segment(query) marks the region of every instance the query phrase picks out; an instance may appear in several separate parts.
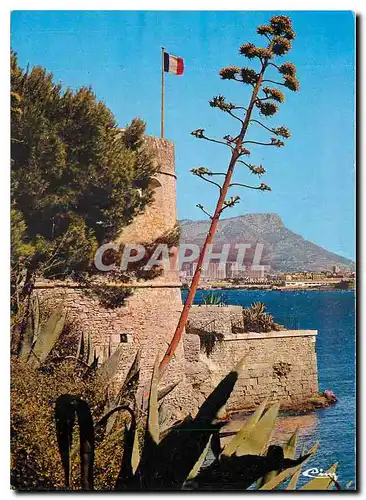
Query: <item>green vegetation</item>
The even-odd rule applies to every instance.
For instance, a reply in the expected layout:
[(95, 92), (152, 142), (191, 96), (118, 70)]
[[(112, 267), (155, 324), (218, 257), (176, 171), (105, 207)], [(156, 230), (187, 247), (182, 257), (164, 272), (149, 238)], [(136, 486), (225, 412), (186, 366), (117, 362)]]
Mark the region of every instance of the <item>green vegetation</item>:
[[(130, 423), (124, 430), (124, 449), (121, 467), (114, 484), (107, 489), (122, 490), (176, 490), (187, 489), (210, 490), (244, 490), (256, 482), (259, 490), (274, 490), (290, 479), (286, 489), (295, 489), (302, 465), (316, 452), (318, 444), (312, 447), (307, 454), (295, 458), (297, 434), (293, 435), (283, 448), (269, 443), (274, 430), (279, 404), (272, 405), (265, 411), (268, 400), (264, 400), (243, 426), (225, 446), (221, 446), (220, 429), (225, 429), (225, 424), (217, 419), (217, 415), (228, 399), (244, 364), (244, 359), (224, 378), (203, 404), (194, 418), (188, 416), (182, 422), (162, 431), (159, 422), (158, 387), (159, 383), (158, 358), (153, 370), (150, 388), (148, 407), (143, 439), (140, 445), (135, 412), (129, 407), (118, 408), (114, 411), (127, 411), (130, 416)], [(64, 471), (65, 487), (75, 489), (69, 480), (71, 439), (76, 414), (78, 418), (80, 440), (80, 473), (82, 489), (87, 490), (94, 489), (95, 435), (101, 424), (94, 426), (91, 409), (86, 402), (67, 393), (56, 400), (55, 416), (59, 449)], [(332, 489), (333, 485), (340, 487), (332, 475), (312, 480), (300, 489)], [(215, 457), (210, 464), (205, 461), (210, 448)], [(336, 469), (335, 463), (328, 472), (333, 474)], [(107, 414), (102, 423), (106, 425), (108, 418)]]
[(202, 302), (202, 305), (216, 305), (221, 306), (225, 305), (225, 303), (223, 299), (223, 294), (216, 292), (211, 292), (209, 293), (204, 295)]
[[(11, 479), (13, 487), (19, 490), (58, 490), (62, 489), (83, 490), (137, 490), (224, 489), (244, 490), (256, 482), (259, 489), (275, 489), (291, 478), (286, 489), (294, 489), (302, 464), (315, 452), (316, 446), (295, 459), (296, 435), (284, 447), (269, 445), (274, 430), (279, 404), (270, 405), (266, 412), (267, 398), (228, 443), (223, 446), (219, 434), (225, 432), (225, 423), (217, 417), (228, 399), (245, 364), (245, 358), (224, 378), (203, 404), (195, 417), (189, 415), (182, 421), (166, 427), (167, 416), (163, 398), (178, 385), (173, 383), (161, 388), (158, 369), (158, 358), (155, 363), (148, 398), (137, 399), (136, 392), (139, 380), (140, 351), (138, 352), (123, 383), (116, 383), (115, 378), (123, 353), (120, 347), (98, 355), (89, 336), (81, 335), (65, 321), (66, 315), (60, 306), (49, 316), (39, 311), (38, 303), (34, 302), (28, 327), (18, 349), (19, 355), (12, 358), (12, 391), (11, 432), (12, 462)], [(328, 478), (322, 478), (321, 484), (314, 485), (319, 489), (327, 489), (338, 483)], [(206, 460), (209, 448), (215, 457), (210, 464)], [(75, 421), (79, 424), (74, 432)]]
[(31, 293), (35, 281), (38, 277), (53, 279), (77, 278), (94, 270), (92, 262), (96, 248), (103, 243), (112, 241), (153, 198), (153, 194), (148, 182), (158, 169), (153, 157), (143, 146), (144, 123), (136, 118), (123, 132), (119, 129), (111, 112), (103, 102), (98, 101), (92, 89), (84, 87), (74, 91), (62, 88), (44, 68), (36, 67), (25, 71), (19, 67), (16, 53), (11, 53), (11, 191), (12, 201), (11, 224), (11, 265), (12, 307), (13, 313), (18, 313), (26, 297)]
[(275, 322), (273, 316), (270, 314), (265, 312), (266, 308), (265, 303), (256, 302), (247, 308), (243, 308), (243, 330), (246, 332), (267, 332), (275, 330), (282, 330), (285, 328), (281, 325)]
[[(94, 417), (99, 420), (113, 408), (133, 403), (139, 377), (140, 352), (138, 351), (124, 382), (115, 391), (110, 383), (116, 374), (123, 353), (119, 347), (112, 354), (110, 348), (98, 357), (90, 336), (79, 335), (73, 326), (65, 321), (66, 314), (60, 305), (51, 315), (42, 314), (34, 304), (32, 317), (29, 321), (23, 338), (19, 340), (18, 356), (13, 356), (11, 361), (11, 449), (12, 453), (11, 480), (13, 487), (17, 489), (59, 489), (62, 485), (63, 477), (61, 464), (58, 458), (55, 425), (52, 419), (52, 407), (59, 396), (65, 392), (74, 394), (89, 401)], [(96, 485), (100, 488), (106, 488), (112, 475), (117, 472), (120, 464), (109, 460), (111, 451), (122, 453), (123, 446), (120, 440), (122, 422), (115, 414), (109, 418), (108, 425), (95, 439), (98, 446), (96, 470)], [(71, 469), (72, 478), (77, 476), (78, 459)], [(71, 454), (75, 458), (76, 452), (75, 445)], [(120, 430), (116, 433), (115, 424), (119, 425)]]

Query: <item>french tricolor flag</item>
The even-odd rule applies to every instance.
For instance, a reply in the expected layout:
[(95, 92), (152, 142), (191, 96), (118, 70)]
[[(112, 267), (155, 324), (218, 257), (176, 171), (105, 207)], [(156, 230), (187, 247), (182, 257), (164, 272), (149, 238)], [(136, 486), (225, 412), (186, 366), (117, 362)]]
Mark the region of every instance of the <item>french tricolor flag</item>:
[(182, 75), (184, 71), (184, 62), (183, 58), (174, 56), (166, 52), (164, 52), (164, 71), (172, 73), (176, 75)]

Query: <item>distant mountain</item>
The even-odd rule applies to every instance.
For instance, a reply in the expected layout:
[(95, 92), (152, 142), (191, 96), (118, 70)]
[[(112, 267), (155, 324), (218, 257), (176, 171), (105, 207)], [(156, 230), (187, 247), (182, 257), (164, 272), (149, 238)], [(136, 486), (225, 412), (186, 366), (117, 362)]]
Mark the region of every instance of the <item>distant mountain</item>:
[[(332, 266), (338, 266), (343, 269), (354, 269), (356, 265), (353, 261), (331, 252), (307, 240), (285, 227), (280, 217), (276, 214), (266, 213), (262, 214), (249, 214), (232, 218), (219, 220), (218, 229), (214, 239), (214, 251), (219, 251), (224, 243), (232, 243), (229, 260), (236, 260), (235, 243), (250, 243), (254, 249), (256, 243), (263, 243), (263, 257), (261, 264), (271, 265), (271, 271), (283, 272), (331, 270)], [(209, 221), (194, 221), (185, 219), (180, 221), (181, 231), (181, 243), (194, 243), (202, 245), (209, 226)], [(248, 251), (247, 256), (251, 259), (253, 252)]]

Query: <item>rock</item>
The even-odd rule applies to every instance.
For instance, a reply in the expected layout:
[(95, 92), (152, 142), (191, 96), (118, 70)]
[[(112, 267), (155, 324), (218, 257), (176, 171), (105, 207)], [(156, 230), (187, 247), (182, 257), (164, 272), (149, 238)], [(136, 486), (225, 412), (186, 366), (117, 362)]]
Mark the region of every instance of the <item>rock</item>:
[(329, 390), (325, 390), (323, 393), (324, 397), (331, 403), (333, 403), (337, 402), (337, 399), (333, 391)]

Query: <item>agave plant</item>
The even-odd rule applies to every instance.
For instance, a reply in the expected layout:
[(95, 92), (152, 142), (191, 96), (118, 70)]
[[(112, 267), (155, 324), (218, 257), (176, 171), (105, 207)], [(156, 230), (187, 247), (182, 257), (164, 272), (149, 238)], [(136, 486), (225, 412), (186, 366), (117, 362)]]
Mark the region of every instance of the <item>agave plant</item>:
[[(284, 447), (269, 445), (279, 408), (278, 404), (271, 405), (266, 411), (267, 400), (263, 401), (250, 418), (225, 446), (221, 445), (220, 435), (225, 429), (225, 423), (219, 420), (217, 416), (229, 397), (243, 367), (244, 359), (224, 378), (202, 405), (194, 418), (190, 415), (166, 430), (161, 429), (159, 423), (159, 383), (158, 360), (156, 360), (151, 380), (147, 413), (142, 446), (140, 450), (137, 428), (137, 415), (129, 405), (118, 405), (95, 424), (88, 404), (75, 396), (65, 394), (58, 398), (55, 408), (55, 417), (59, 450), (64, 470), (66, 488), (70, 489), (70, 453), (74, 423), (77, 415), (80, 438), (80, 469), (82, 489), (93, 490), (93, 470), (96, 445), (95, 436), (102, 427), (106, 426), (110, 417), (117, 412), (126, 412), (131, 422), (124, 430), (124, 451), (119, 474), (111, 490), (172, 490), (189, 489), (212, 490), (227, 489), (244, 490), (257, 482), (258, 490), (277, 489), (284, 481), (291, 479), (286, 489), (294, 489), (303, 463), (311, 457), (317, 448), (317, 444), (307, 453), (295, 458), (296, 434)], [(316, 489), (328, 489), (332, 487), (333, 479), (326, 478), (315, 485)], [(214, 460), (207, 464), (208, 450), (213, 452)], [(311, 481), (301, 489), (311, 489), (315, 484)]]
[(19, 341), (18, 349), (19, 357), (31, 365), (43, 364), (58, 340), (65, 326), (67, 312), (61, 303), (56, 307), (48, 318), (42, 327), (40, 317), (41, 316), (38, 298), (36, 294), (31, 297), (29, 310), (23, 331)]
[(243, 319), (244, 331), (259, 332), (268, 332), (272, 330), (280, 330), (284, 328), (283, 326), (276, 323), (272, 315), (266, 312), (266, 307), (264, 303), (259, 302), (255, 302), (248, 308), (243, 308)]
[[(123, 346), (119, 346), (113, 353), (111, 344), (100, 357), (94, 346), (90, 334), (81, 334), (77, 350), (70, 350), (70, 340), (74, 341), (74, 333), (65, 322), (66, 313), (60, 304), (44, 322), (44, 326), (39, 326), (39, 309), (35, 306), (30, 317), (20, 347), (18, 357), (12, 357), (12, 435), (12, 484), (16, 489), (55, 488), (60, 484), (60, 471), (57, 465), (52, 472), (52, 449), (53, 445), (52, 428), (48, 433), (49, 406), (61, 394), (71, 389), (77, 394), (88, 394), (88, 400), (99, 418), (108, 416), (105, 420), (106, 424), (96, 433), (96, 442), (103, 450), (119, 440), (114, 434), (122, 430), (116, 430), (117, 416), (115, 409), (125, 405), (135, 406), (135, 395), (138, 387), (140, 367), (140, 351), (138, 350), (124, 381), (117, 383), (115, 376), (119, 369), (123, 354)], [(73, 461), (78, 452), (78, 443), (75, 439), (70, 451), (70, 460)], [(163, 398), (177, 384), (171, 384), (160, 391), (159, 398)], [(37, 422), (37, 431), (32, 435), (29, 419)], [(34, 389), (28, 405), (27, 382)], [(47, 377), (50, 384), (59, 383), (61, 388), (54, 387), (47, 389)], [(100, 470), (97, 475), (97, 481), (103, 481)], [(80, 413), (86, 405), (79, 402)], [(34, 392), (38, 397), (38, 403), (34, 396)], [(44, 442), (38, 443), (43, 436)], [(100, 465), (104, 465), (103, 458)]]
[(223, 295), (219, 293), (215, 292), (211, 292), (207, 294), (206, 294), (203, 299), (202, 301), (202, 305), (215, 305), (220, 306), (224, 305)]

